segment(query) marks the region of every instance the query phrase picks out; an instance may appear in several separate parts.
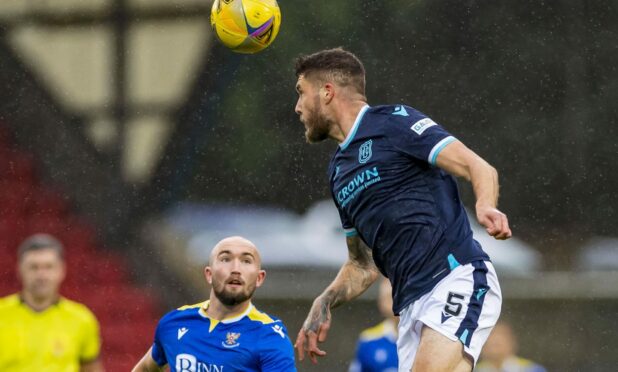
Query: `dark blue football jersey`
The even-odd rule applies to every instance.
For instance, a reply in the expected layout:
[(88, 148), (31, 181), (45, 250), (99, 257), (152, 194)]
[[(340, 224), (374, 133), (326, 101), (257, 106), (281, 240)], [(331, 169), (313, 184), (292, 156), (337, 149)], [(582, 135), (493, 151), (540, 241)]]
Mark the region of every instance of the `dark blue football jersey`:
[(441, 150), (456, 139), (438, 124), (420, 112), (408, 106), (388, 106), (364, 107), (360, 112), (349, 134), (339, 146), (330, 163), (329, 174), (332, 195), (338, 208), (343, 226), (348, 236), (357, 234), (372, 250), (374, 261), (379, 269), (391, 282), (393, 289), (393, 309), (396, 315), (408, 305), (429, 291), (456, 266), (478, 260), (490, 259), (473, 238), (470, 226), (454, 177), (435, 166), (436, 159)]
[(208, 301), (194, 305), (184, 306), (165, 315), (158, 324), (152, 349), (152, 358), (161, 366), (169, 364), (171, 371), (182, 372), (186, 371), (221, 372), (296, 372), (293, 348), (285, 327), (281, 321), (257, 310), (252, 304), (243, 314), (236, 317), (219, 321), (209, 318), (204, 311), (208, 306)]

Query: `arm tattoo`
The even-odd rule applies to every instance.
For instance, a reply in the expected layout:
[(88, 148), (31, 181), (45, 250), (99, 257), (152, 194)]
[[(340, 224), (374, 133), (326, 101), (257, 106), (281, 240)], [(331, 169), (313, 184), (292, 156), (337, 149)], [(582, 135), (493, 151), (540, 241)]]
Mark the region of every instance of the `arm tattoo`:
[(321, 311), (322, 314), (329, 308), (334, 308), (362, 294), (376, 279), (378, 275), (378, 271), (374, 263), (371, 249), (359, 237), (349, 237), (347, 241), (349, 256), (348, 261), (344, 264), (332, 285), (322, 294), (322, 306), (326, 308)]
[(315, 332), (317, 334), (319, 328), (321, 324), (329, 320), (330, 316), (328, 302), (322, 300), (319, 304), (317, 304), (318, 308), (313, 311), (309, 314), (309, 318), (306, 321), (303, 328), (307, 329), (306, 330)]

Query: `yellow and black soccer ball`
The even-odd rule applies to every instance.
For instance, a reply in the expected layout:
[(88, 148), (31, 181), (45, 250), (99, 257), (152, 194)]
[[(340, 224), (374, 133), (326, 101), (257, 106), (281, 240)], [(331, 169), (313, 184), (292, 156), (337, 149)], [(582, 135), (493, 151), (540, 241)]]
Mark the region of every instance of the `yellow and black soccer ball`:
[(211, 12), (211, 25), (216, 36), (223, 44), (234, 52), (243, 53), (256, 53), (268, 47), (274, 40), (278, 34), (281, 23), (281, 12), (276, 0), (214, 0)]

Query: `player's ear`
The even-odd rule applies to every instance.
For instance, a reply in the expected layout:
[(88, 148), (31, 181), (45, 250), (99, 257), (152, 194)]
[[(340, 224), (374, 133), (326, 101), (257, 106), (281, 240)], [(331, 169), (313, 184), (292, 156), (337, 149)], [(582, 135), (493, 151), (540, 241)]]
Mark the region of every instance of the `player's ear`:
[(208, 266), (207, 265), (204, 269), (204, 275), (206, 280), (209, 285), (212, 285), (212, 272), (210, 267)]
[(259, 270), (256, 280), (256, 287), (260, 287), (264, 282), (265, 280), (266, 274), (265, 270)]
[(320, 90), (320, 99), (326, 104), (330, 103), (330, 102), (334, 97), (335, 93), (335, 89), (334, 84), (330, 83), (325, 83)]

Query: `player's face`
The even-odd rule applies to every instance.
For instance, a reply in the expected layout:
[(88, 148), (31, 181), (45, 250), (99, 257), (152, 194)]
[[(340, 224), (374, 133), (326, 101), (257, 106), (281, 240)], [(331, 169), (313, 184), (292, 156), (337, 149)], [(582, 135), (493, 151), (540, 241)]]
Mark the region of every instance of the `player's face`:
[(250, 300), (256, 288), (262, 285), (265, 275), (265, 271), (260, 269), (260, 263), (259, 256), (256, 249), (251, 245), (233, 241), (228, 243), (220, 243), (216, 251), (211, 259), (211, 263), (206, 269), (206, 276), (207, 280), (211, 285), (215, 295), (220, 302), (227, 306), (234, 306)]
[(38, 250), (26, 252), (19, 263), (18, 269), (20, 278), (22, 283), (23, 291), (37, 300), (48, 300), (57, 296), (59, 287), (65, 276), (65, 267), (63, 262), (58, 253), (52, 249), (42, 249)]
[(323, 112), (319, 94), (319, 88), (313, 83), (309, 81), (302, 74), (298, 79), (296, 89), (299, 97), (294, 111), (299, 115), (301, 121), (304, 125), (306, 130), (305, 134), (306, 138), (309, 143), (316, 143), (327, 139), (330, 131), (330, 124)]

